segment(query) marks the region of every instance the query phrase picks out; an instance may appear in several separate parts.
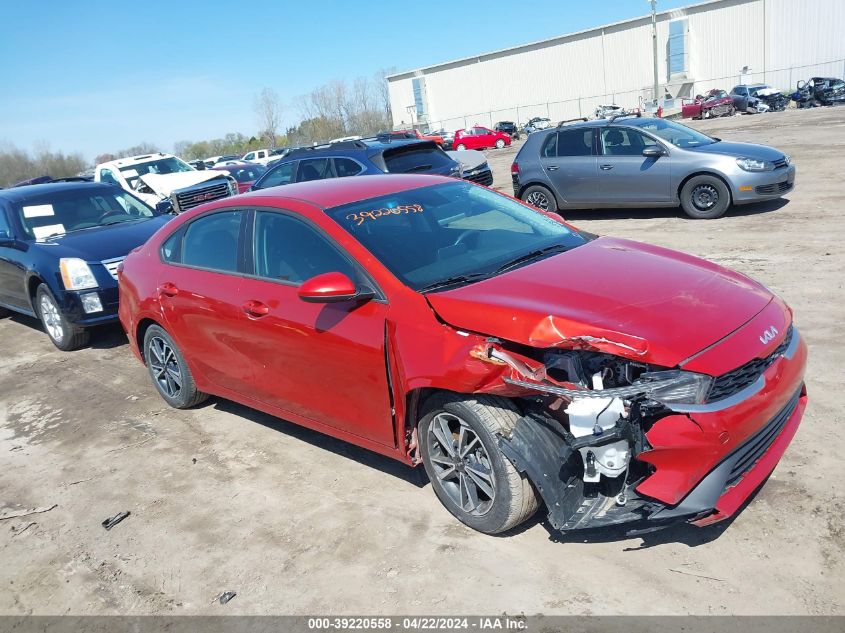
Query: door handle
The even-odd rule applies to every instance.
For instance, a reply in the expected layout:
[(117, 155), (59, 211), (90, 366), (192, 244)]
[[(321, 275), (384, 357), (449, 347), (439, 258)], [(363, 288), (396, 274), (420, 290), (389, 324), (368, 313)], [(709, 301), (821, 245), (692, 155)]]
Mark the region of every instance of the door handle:
[(559, 168), (559, 166), (552, 165), (552, 166), (547, 167), (548, 171), (557, 171)]
[(177, 296), (179, 291), (176, 285), (170, 282), (164, 282), (159, 288), (159, 292), (160, 296), (173, 297)]
[(613, 169), (613, 165), (605, 164), (604, 165), (600, 165), (600, 169), (607, 171)]
[(245, 313), (249, 316), (255, 318), (259, 318), (268, 314), (269, 312), (269, 307), (261, 302), (254, 300), (249, 300), (242, 306)]

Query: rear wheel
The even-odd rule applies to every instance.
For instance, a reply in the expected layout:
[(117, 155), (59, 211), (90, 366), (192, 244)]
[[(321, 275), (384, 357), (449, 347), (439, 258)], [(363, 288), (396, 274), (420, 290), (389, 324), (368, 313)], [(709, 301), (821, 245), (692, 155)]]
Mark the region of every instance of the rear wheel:
[(86, 345), (90, 339), (90, 334), (87, 330), (80, 328), (69, 322), (61, 312), (57, 302), (45, 284), (40, 284), (36, 292), (36, 311), (44, 329), (50, 339), (56, 347), (63, 351), (73, 351)]
[(456, 147), (457, 150), (466, 150), (466, 146), (463, 144), (458, 144)]
[(181, 353), (173, 340), (165, 330), (157, 325), (151, 325), (144, 334), (144, 357), (153, 382), (163, 399), (171, 406), (178, 409), (190, 408), (202, 402), (208, 398), (208, 394), (198, 391), (190, 370)]
[(691, 178), (683, 187), (680, 194), (682, 208), (689, 217), (696, 219), (714, 219), (722, 216), (727, 210), (731, 202), (730, 192), (725, 183), (715, 176), (702, 175)]
[(520, 415), (507, 399), (489, 396), (462, 397), (454, 394), (441, 394), (433, 397), (426, 405), (419, 427), (420, 447), (424, 465), (435, 493), (446, 508), (460, 521), (481, 532), (495, 534), (511, 529), (526, 520), (537, 510), (539, 503), (530, 483), (501, 452), (498, 445), (498, 436), (509, 436)]
[(557, 205), (554, 196), (550, 190), (541, 185), (532, 185), (525, 190), (521, 195), (521, 199), (525, 202), (543, 211), (557, 211)]
[(502, 139), (497, 139), (495, 145), (497, 149), (502, 149), (505, 145), (505, 141)]

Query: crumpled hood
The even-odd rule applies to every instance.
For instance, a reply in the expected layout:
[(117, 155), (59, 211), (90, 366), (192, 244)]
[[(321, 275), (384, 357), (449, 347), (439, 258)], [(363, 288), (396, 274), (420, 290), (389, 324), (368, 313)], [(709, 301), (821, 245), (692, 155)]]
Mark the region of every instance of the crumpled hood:
[(426, 294), (427, 299), (440, 318), (454, 327), (534, 347), (593, 349), (671, 368), (737, 330), (771, 302), (773, 295), (761, 285), (744, 276), (701, 259), (659, 247), (604, 236), (582, 246), (498, 276), (452, 290)]
[(767, 161), (772, 161), (780, 159), (784, 157), (784, 153), (776, 149), (766, 146), (754, 144), (719, 141), (719, 142), (698, 147), (684, 148), (688, 150), (713, 154), (720, 154), (738, 157), (744, 157)]
[(781, 94), (779, 90), (772, 88), (763, 88), (756, 91), (756, 96), (764, 97), (768, 97)]
[(458, 162), (463, 166), (464, 171), (469, 171), (478, 168), (487, 162), (486, 158), (483, 152), (472, 150), (451, 150), (445, 152), (449, 157)]
[(139, 176), (141, 180), (158, 194), (169, 196), (172, 191), (207, 181), (216, 178), (225, 178), (225, 175), (218, 171), (211, 170), (179, 172), (168, 174), (147, 174)]

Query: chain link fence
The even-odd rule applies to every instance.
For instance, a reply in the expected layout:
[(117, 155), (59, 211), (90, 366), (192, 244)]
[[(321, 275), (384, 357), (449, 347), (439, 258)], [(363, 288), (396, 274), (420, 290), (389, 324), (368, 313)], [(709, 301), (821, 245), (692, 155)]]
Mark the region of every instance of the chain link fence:
[[(628, 108), (644, 108), (645, 104), (653, 103), (652, 88), (612, 92), (600, 95), (583, 96), (566, 100), (527, 104), (483, 112), (461, 114), (428, 121), (428, 130), (444, 129), (450, 131), (471, 127), (476, 125), (490, 127), (501, 121), (512, 121), (523, 127), (533, 117), (544, 117), (556, 121), (585, 117), (593, 117), (597, 106), (604, 104), (615, 104)], [(660, 102), (665, 113), (680, 109), (682, 99), (691, 98), (715, 88), (730, 91), (735, 85), (742, 84), (764, 83), (788, 93), (794, 92), (797, 81), (817, 77), (845, 77), (845, 58), (816, 64), (755, 72), (684, 82), (678, 79), (672, 86), (679, 86), (678, 94), (662, 98)]]

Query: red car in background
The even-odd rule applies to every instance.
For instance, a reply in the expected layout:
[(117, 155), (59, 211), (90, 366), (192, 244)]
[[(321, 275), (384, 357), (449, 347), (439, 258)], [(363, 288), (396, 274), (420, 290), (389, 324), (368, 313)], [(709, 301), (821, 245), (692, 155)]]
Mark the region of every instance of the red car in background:
[(239, 164), (216, 165), (211, 169), (227, 172), (234, 177), (237, 182), (238, 189), (238, 193), (244, 193), (249, 190), (253, 183), (263, 175), (267, 171), (267, 167), (256, 163), (237, 163)]
[(465, 150), (463, 149), (476, 150), (490, 148), (494, 147), (500, 149), (511, 144), (511, 138), (508, 134), (479, 126), (456, 131), (453, 145), (456, 150)]
[(718, 89), (713, 89), (705, 95), (697, 95), (694, 100), (682, 100), (682, 118), (703, 119), (722, 116), (730, 116), (735, 114), (736, 110), (733, 99), (726, 91)]
[[(564, 531), (626, 523), (657, 528), (681, 521), (704, 525), (731, 517), (771, 473), (798, 428), (807, 400), (803, 379), (808, 352), (787, 305), (763, 285), (713, 263), (656, 246), (578, 231), (561, 218), (484, 187), (447, 177), (397, 174), (295, 183), (201, 205), (173, 219), (125, 259), (119, 271), (119, 315), (134, 354), (146, 365), (155, 388), (170, 406), (188, 409), (214, 394), (356, 444), (414, 466), (423, 463), (438, 499), (460, 520), (483, 533), (501, 533), (528, 519), (544, 501), (551, 525)], [(778, 489), (766, 501), (775, 505)]]

